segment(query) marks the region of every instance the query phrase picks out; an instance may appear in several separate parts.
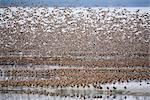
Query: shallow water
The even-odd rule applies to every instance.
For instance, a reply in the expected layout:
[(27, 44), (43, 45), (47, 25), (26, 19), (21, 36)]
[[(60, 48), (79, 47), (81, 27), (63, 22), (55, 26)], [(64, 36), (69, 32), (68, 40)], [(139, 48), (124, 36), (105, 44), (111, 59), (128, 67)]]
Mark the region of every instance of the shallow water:
[[(90, 88), (86, 87), (85, 88), (81, 87), (77, 88), (77, 87), (70, 88), (72, 87), (55, 88), (49, 87), (5, 87), (0, 87), (0, 100), (79, 100), (83, 99), (92, 100), (100, 100), (98, 99), (107, 100), (150, 100), (150, 84), (146, 84), (149, 83), (150, 83), (150, 80), (142, 81), (141, 82), (134, 80), (136, 81), (130, 81), (129, 83), (125, 82), (124, 83), (106, 84), (102, 84), (100, 85), (104, 88), (102, 90), (96, 89), (91, 85)], [(17, 65), (16, 67), (7, 65), (2, 65), (4, 66), (0, 66), (0, 71), (1, 69), (0, 76), (0, 80), (7, 80), (11, 79), (18, 80), (32, 80), (36, 78), (37, 79), (46, 79), (48, 78), (44, 76), (40, 77), (32, 76), (34, 77), (28, 76), (15, 76), (7, 75), (5, 72), (5, 71), (14, 69), (19, 68), (23, 69), (26, 68), (31, 70), (50, 69), (57, 69), (62, 68), (58, 66), (44, 65), (31, 65), (33, 66), (26, 65), (28, 66), (22, 65)], [(137, 74), (150, 74), (148, 73), (143, 72), (141, 73), (134, 73), (135, 76)], [(114, 92), (108, 92), (107, 88), (108, 87)], [(32, 91), (29, 93), (23, 91), (28, 91), (28, 90)], [(115, 87), (118, 89), (114, 90), (113, 90), (113, 87)], [(126, 88), (128, 89), (124, 89), (124, 86), (128, 87)], [(112, 68), (106, 68), (107, 69), (114, 69)], [(68, 66), (64, 67), (67, 68), (67, 67)], [(106, 69), (104, 68), (102, 68), (102, 69)], [(133, 75), (133, 73), (130, 74), (132, 74)]]
[(86, 1), (80, 0), (33, 0), (35, 1), (31, 0), (33, 1), (29, 0), (1, 0), (2, 5), (8, 6), (12, 5), (17, 6), (28, 6), (41, 5), (45, 6), (43, 5), (50, 6), (76, 6), (74, 7), (82, 6), (86, 7), (86, 6), (90, 7), (101, 6), (106, 6), (110, 7), (112, 6), (119, 7), (117, 6), (121, 7), (119, 6), (133, 7), (144, 6), (148, 6), (149, 2), (148, 0), (84, 0)]
[(117, 95), (119, 94), (114, 95), (100, 94), (96, 96), (90, 97), (92, 96), (78, 97), (73, 97), (70, 93), (70, 96), (49, 96), (34, 94), (35, 95), (31, 94), (21, 94), (5, 93), (0, 93), (0, 99), (3, 100), (84, 100), (82, 99), (91, 100), (102, 100), (100, 99), (105, 100), (150, 100), (150, 96), (142, 96), (126, 95)]

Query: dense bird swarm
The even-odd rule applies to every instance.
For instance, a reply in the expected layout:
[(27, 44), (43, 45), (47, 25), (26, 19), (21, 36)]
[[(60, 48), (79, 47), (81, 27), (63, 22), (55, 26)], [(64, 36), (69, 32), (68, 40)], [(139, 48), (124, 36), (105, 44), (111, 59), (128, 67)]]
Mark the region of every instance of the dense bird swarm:
[[(130, 81), (147, 82), (148, 87), (150, 78), (149, 59), (149, 46), (150, 24), (150, 13), (139, 10), (131, 10), (123, 8), (62, 8), (30, 7), (7, 7), (5, 8), (0, 8), (0, 81), (0, 88), (4, 89), (10, 86), (11, 88), (18, 87), (35, 88), (39, 89), (45, 88), (60, 89), (68, 87), (73, 89), (76, 88), (88, 88), (92, 87), (98, 90), (103, 90), (102, 84), (130, 83)], [(62, 95), (62, 90), (60, 94), (44, 91), (44, 93), (39, 91), (23, 91), (27, 93), (51, 95)], [(108, 86), (106, 91), (111, 93), (119, 88), (114, 86), (113, 88)], [(123, 90), (128, 89), (128, 86), (124, 85)], [(80, 96), (76, 94), (78, 98)], [(102, 98), (100, 95), (98, 98)]]
[(150, 29), (149, 31), (150, 23), (149, 25), (150, 19), (150, 13), (137, 10), (131, 11), (127, 9), (123, 8), (118, 9), (96, 8), (57, 8), (35, 7), (9, 7), (7, 8), (0, 8), (0, 22), (1, 20), (0, 27), (0, 54), (3, 56), (10, 55), (33, 56), (66, 56), (89, 58), (103, 58), (104, 55), (110, 57), (118, 57), (116, 58), (123, 57), (143, 57), (148, 56), (149, 44), (149, 37)]

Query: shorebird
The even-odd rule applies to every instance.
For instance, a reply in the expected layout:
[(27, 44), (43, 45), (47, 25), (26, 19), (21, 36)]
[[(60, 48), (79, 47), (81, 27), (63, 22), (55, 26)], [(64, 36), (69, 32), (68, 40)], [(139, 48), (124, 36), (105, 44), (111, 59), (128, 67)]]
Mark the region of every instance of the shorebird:
[(126, 85), (125, 87), (124, 85), (124, 89), (127, 89)]
[(99, 89), (103, 89), (100, 85), (99, 88)]
[(109, 90), (109, 87), (107, 87), (107, 90)]
[(112, 88), (115, 90), (118, 88), (114, 87)]

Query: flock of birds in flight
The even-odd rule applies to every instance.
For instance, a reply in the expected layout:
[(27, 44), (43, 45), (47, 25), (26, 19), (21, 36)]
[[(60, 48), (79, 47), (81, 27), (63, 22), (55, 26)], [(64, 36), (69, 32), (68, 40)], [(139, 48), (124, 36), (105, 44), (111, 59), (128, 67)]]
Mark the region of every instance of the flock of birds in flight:
[(12, 51), (15, 55), (15, 52), (19, 53), (23, 55), (28, 55), (32, 56), (36, 55), (45, 56), (54, 54), (54, 55), (72, 52), (86, 52), (107, 53), (112, 52), (116, 53), (123, 55), (134, 52), (147, 52), (148, 48), (150, 30), (149, 29), (149, 22), (150, 14), (147, 12), (143, 12), (139, 10), (131, 11), (127, 9), (123, 8), (118, 9), (88, 8), (58, 8), (36, 7), (9, 7), (1, 9), (0, 18), (1, 23), (0, 24), (0, 32), (3, 34), (0, 34), (1, 56), (3, 51), (8, 53), (3, 54), (5, 55), (10, 54), (6, 51)]

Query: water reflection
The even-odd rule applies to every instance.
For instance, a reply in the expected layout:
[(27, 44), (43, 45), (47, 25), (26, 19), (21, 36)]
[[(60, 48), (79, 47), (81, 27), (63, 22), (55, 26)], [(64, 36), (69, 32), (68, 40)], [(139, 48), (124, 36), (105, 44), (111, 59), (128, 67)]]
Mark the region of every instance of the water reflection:
[(4, 92), (6, 93), (2, 92), (4, 93), (0, 93), (0, 99), (3, 100), (82, 100), (80, 99), (84, 100), (82, 99), (91, 100), (96, 100), (100, 99), (105, 100), (150, 100), (150, 96), (140, 96), (128, 95), (114, 94), (116, 95), (112, 94), (114, 95), (104, 94), (98, 94), (89, 96), (89, 95), (73, 94), (70, 93), (69, 95), (55, 95), (53, 96), (41, 94), (42, 95), (38, 94), (30, 94), (20, 93)]

